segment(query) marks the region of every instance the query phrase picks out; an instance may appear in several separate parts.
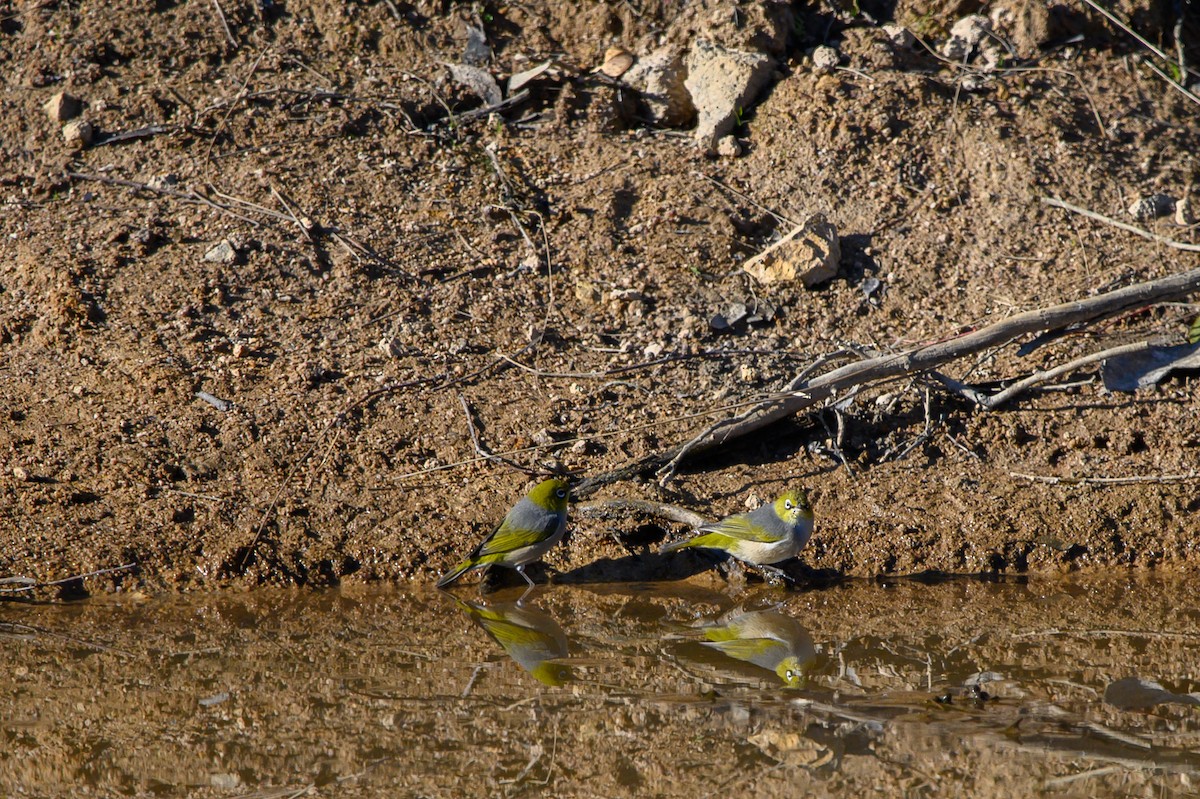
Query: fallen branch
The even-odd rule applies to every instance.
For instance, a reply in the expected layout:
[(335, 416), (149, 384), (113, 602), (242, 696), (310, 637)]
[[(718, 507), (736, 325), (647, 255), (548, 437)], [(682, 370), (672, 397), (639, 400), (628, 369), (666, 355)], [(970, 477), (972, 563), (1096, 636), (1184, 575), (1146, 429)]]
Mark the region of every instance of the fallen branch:
[(984, 409), (991, 410), (1004, 404), (1036, 385), (1072, 372), (1084, 366), (1118, 356), (1145, 351), (1153, 345), (1149, 342), (1144, 341), (1132, 344), (1124, 345), (1089, 354), (1053, 368), (1037, 372), (1012, 384), (993, 395), (989, 395), (969, 385), (953, 379), (939, 372), (931, 372), (931, 376), (952, 391), (965, 397)]
[(712, 426), (689, 441), (581, 482), (574, 490), (575, 496), (581, 498), (612, 482), (638, 476), (671, 462), (682, 452), (696, 454), (730, 442), (811, 407), (819, 406), (865, 384), (883, 382), (930, 371), (945, 363), (970, 355), (1021, 336), (1109, 318), (1147, 305), (1181, 298), (1200, 291), (1200, 268), (1135, 285), (1085, 299), (1022, 313), (975, 331), (906, 351), (869, 358), (843, 366), (809, 380), (803, 373), (791, 381), (784, 390), (761, 401), (731, 424)]

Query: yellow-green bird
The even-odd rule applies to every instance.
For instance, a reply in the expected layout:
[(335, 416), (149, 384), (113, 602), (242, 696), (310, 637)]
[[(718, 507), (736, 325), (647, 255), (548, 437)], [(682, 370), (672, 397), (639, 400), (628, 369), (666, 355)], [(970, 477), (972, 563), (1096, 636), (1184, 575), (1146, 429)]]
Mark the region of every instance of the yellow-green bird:
[(473, 620), (489, 634), (519, 666), (527, 671), (541, 683), (552, 686), (562, 685), (573, 677), (570, 667), (559, 660), (568, 656), (568, 641), (560, 625), (548, 614), (538, 608), (518, 602), (510, 603), (478, 604), (467, 602), (458, 602)]
[(566, 529), (569, 486), (565, 479), (552, 478), (538, 484), (509, 510), (503, 520), (483, 542), (464, 560), (440, 578), (435, 585), (440, 588), (448, 586), (469, 570), (499, 565), (515, 569), (531, 588), (535, 585), (524, 572), (525, 566), (539, 559), (562, 539)]
[(809, 540), (813, 530), (814, 514), (804, 489), (794, 489), (785, 492), (774, 501), (749, 512), (732, 515), (718, 522), (699, 527), (697, 536), (669, 543), (662, 548), (663, 553), (689, 548), (705, 548), (723, 551), (742, 561), (786, 579), (784, 572), (769, 566), (796, 556)]
[(806, 675), (806, 670), (817, 657), (815, 643), (807, 631), (794, 619), (776, 610), (745, 611), (737, 609), (704, 626), (703, 633), (707, 640), (700, 643), (728, 656), (772, 671), (789, 687), (803, 687)]

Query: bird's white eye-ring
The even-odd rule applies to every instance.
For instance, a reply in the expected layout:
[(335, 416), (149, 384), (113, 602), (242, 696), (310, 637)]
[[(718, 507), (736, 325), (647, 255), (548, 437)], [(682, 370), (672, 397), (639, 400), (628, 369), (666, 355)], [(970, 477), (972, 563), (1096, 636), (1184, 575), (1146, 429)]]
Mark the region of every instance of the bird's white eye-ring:
[(785, 673), (785, 677), (786, 681), (791, 682), (796, 676), (794, 670), (788, 669)]
[(792, 500), (788, 499), (786, 499), (784, 505), (785, 503), (785, 508), (789, 510), (793, 508), (793, 504)]
[(567, 497), (567, 490), (560, 488), (555, 491), (555, 496), (561, 499)]

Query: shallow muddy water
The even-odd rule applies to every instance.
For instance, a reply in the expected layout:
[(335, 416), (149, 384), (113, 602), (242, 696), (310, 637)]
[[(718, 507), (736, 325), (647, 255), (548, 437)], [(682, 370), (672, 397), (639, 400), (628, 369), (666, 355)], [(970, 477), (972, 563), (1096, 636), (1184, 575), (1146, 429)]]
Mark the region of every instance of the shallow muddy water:
[(0, 603), (0, 794), (139, 796), (683, 796), (797, 796), (841, 793), (911, 795), (1193, 795), (1200, 787), (1200, 710), (1197, 706), (1200, 608), (1187, 578), (1123, 575), (998, 582), (855, 582), (803, 593), (707, 584), (540, 586), (518, 604), (519, 590), (479, 597), (474, 585), (461, 585), (454, 596), (423, 588), (348, 587), (337, 591), (100, 598), (67, 604)]

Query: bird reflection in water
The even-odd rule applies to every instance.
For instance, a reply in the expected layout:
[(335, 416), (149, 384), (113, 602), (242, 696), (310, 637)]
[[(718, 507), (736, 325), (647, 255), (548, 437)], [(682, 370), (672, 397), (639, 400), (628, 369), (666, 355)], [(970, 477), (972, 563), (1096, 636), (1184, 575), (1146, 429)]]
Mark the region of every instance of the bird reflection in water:
[(786, 687), (799, 688), (804, 686), (807, 674), (817, 659), (817, 649), (810, 634), (798, 621), (774, 608), (749, 611), (737, 608), (718, 617), (700, 622), (695, 627), (703, 638), (699, 644), (726, 656), (774, 672)]
[(550, 615), (539, 608), (524, 602), (477, 603), (454, 599), (467, 615), (490, 635), (519, 666), (545, 685), (559, 686), (572, 679), (573, 675), (569, 666), (559, 661), (568, 656), (568, 640), (562, 628)]

